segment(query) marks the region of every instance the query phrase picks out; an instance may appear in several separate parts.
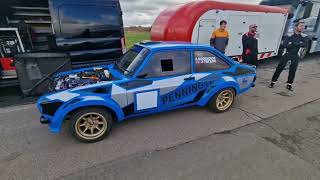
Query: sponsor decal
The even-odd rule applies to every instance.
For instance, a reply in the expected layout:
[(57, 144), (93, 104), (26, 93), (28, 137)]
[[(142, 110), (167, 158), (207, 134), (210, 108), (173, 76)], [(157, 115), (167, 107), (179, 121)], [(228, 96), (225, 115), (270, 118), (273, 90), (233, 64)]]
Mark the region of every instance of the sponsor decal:
[(242, 81), (243, 84), (248, 84), (248, 79), (246, 78), (245, 77)]
[(79, 96), (81, 95), (77, 93), (73, 93), (68, 91), (64, 91), (57, 93), (47, 96), (47, 99), (52, 100), (60, 100), (64, 102), (66, 102), (78, 96)]
[(209, 64), (216, 63), (217, 62), (216, 57), (197, 57), (196, 60), (196, 64)]
[(233, 77), (227, 76), (223, 76), (225, 77), (221, 77), (227, 82), (235, 82), (235, 79)]
[(239, 85), (240, 88), (242, 89), (246, 88), (250, 86), (254, 79), (254, 77), (245, 77), (241, 78), (238, 78), (237, 81)]
[(212, 81), (200, 82), (187, 86), (182, 87), (177, 89), (176, 90), (161, 97), (161, 102), (163, 105), (171, 103), (185, 98), (186, 97), (193, 95), (199, 92), (208, 88), (214, 83), (213, 79)]

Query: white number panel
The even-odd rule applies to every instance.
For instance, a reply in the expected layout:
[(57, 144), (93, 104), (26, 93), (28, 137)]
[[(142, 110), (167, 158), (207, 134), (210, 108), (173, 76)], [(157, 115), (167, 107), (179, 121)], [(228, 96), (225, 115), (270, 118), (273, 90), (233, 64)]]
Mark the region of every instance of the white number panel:
[(137, 93), (136, 96), (136, 105), (137, 111), (153, 108), (156, 108), (158, 105), (158, 91), (150, 91), (148, 92)]

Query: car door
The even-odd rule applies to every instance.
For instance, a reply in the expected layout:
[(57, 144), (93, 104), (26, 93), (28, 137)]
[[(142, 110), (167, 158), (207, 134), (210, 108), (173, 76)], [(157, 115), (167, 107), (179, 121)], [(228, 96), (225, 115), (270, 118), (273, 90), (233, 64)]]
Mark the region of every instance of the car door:
[(194, 77), (192, 76), (191, 59), (191, 52), (188, 50), (168, 50), (166, 51), (161, 51), (153, 53), (151, 57), (138, 74), (137, 77), (136, 83), (145, 85), (139, 87), (128, 90), (128, 102), (133, 102), (134, 106), (134, 114), (138, 114), (143, 113), (157, 111), (162, 111), (176, 107), (183, 104), (187, 101), (186, 97), (188, 94), (185, 89), (183, 93), (182, 90), (183, 88), (194, 83)]
[[(221, 80), (223, 76), (225, 76), (223, 73), (228, 69), (230, 68), (230, 65), (225, 61), (213, 52), (205, 50), (198, 50), (193, 52), (194, 62), (194, 76), (197, 80), (197, 84), (201, 84), (201, 86), (205, 87), (205, 91), (209, 92), (211, 87), (215, 87), (221, 85), (222, 81)], [(205, 92), (201, 91), (202, 90), (200, 87), (197, 100), (201, 99)]]

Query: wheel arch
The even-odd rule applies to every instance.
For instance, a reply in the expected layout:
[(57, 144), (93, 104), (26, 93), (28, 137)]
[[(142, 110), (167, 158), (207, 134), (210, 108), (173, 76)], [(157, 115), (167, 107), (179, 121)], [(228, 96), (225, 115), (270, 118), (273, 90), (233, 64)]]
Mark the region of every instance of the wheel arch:
[(53, 132), (57, 133), (61, 131), (62, 124), (67, 120), (70, 119), (70, 115), (74, 114), (74, 112), (78, 111), (81, 109), (91, 107), (99, 107), (103, 108), (107, 110), (113, 115), (115, 120), (120, 121), (124, 119), (124, 114), (120, 106), (114, 102), (112, 101), (98, 100), (95, 100), (91, 101), (81, 101), (77, 103), (73, 104), (67, 105), (58, 110), (49, 125), (49, 129)]
[(220, 87), (216, 87), (211, 90), (207, 94), (207, 95), (200, 100), (198, 104), (201, 106), (206, 106), (211, 99), (218, 93), (223, 90), (226, 89), (230, 88), (230, 89), (234, 90), (235, 96), (236, 97), (240, 92), (240, 90), (236, 83), (228, 83), (225, 85)]
[[(232, 87), (228, 87), (221, 89), (214, 94), (210, 99), (206, 105), (210, 108), (209, 109), (213, 110), (213, 112), (220, 113), (225, 112), (230, 109), (232, 105), (235, 101), (236, 96), (236, 92), (234, 88)], [(234, 96), (232, 98), (228, 97), (229, 101), (224, 102), (226, 103), (225, 105), (221, 104), (220, 104), (221, 102), (222, 101), (217, 98), (224, 92), (225, 92), (228, 91)], [(218, 105), (217, 106), (217, 101), (220, 101)], [(219, 105), (223, 105), (221, 106), (223, 107), (219, 107)], [(224, 99), (223, 102), (225, 101)]]
[(72, 110), (67, 113), (64, 119), (64, 121), (67, 120), (69, 120), (71, 116), (75, 114), (77, 112), (87, 108), (98, 108), (106, 110), (111, 113), (113, 120), (113, 122), (117, 122), (118, 121), (118, 117), (116, 112), (114, 110), (107, 106), (99, 105), (91, 105), (89, 106), (83, 106), (76, 108)]

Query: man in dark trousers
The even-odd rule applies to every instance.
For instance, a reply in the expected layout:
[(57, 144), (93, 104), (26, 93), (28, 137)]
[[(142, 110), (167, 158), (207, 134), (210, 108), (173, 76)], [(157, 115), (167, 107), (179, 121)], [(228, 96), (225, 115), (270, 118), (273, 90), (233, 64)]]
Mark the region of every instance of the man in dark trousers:
[(255, 24), (253, 24), (249, 26), (249, 32), (243, 35), (242, 37), (243, 51), (242, 55), (243, 61), (243, 63), (249, 64), (257, 66), (258, 64), (258, 40), (256, 36), (257, 29), (257, 25)]
[(285, 52), (279, 63), (277, 68), (272, 78), (272, 81), (268, 87), (273, 88), (277, 81), (281, 73), (285, 67), (289, 60), (291, 60), (290, 68), (289, 71), (289, 75), (286, 88), (291, 91), (293, 91), (293, 89), (292, 85), (294, 81), (295, 76), (299, 61), (300, 57), (299, 56), (300, 49), (306, 47), (308, 42), (307, 38), (302, 36), (302, 33), (304, 29), (304, 23), (302, 22), (298, 22), (297, 24), (296, 22), (294, 34), (289, 36), (285, 39), (283, 44), (284, 48), (286, 48)]

